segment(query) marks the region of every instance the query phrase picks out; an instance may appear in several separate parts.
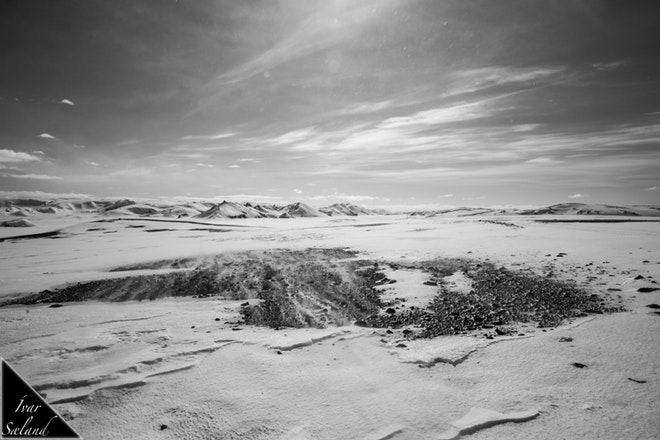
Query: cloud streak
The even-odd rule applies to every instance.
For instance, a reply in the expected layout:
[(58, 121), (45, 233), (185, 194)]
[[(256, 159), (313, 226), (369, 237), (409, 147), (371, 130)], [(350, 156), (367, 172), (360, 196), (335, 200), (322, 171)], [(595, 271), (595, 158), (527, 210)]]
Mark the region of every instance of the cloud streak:
[(347, 41), (357, 37), (361, 30), (379, 17), (384, 11), (394, 6), (399, 2), (394, 0), (353, 2), (338, 0), (331, 0), (324, 6), (293, 27), (287, 35), (278, 41), (269, 49), (257, 55), (241, 64), (218, 75), (213, 82), (214, 86), (237, 83), (267, 72), (281, 65), (331, 47), (343, 41)]
[(39, 161), (42, 159), (35, 155), (23, 152), (19, 152), (9, 149), (0, 149), (0, 163), (13, 163), (24, 162)]
[(53, 176), (42, 174), (20, 174), (0, 173), (0, 177), (9, 178), (20, 179), (43, 180), (61, 180), (64, 178), (57, 176)]

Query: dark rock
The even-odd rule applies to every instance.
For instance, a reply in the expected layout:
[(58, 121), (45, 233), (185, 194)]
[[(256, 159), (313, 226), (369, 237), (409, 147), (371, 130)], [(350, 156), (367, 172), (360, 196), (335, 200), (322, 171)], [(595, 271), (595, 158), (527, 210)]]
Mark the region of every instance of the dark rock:
[(637, 291), (643, 293), (648, 293), (660, 290), (660, 288), (652, 287), (642, 287), (637, 290)]
[(368, 325), (365, 321), (361, 320), (359, 320), (354, 322), (354, 325), (360, 327), (368, 327)]
[(220, 318), (215, 318), (215, 321), (220, 321)]
[(571, 337), (560, 337), (559, 340), (559, 342), (572, 342), (573, 340), (573, 338)]
[(645, 279), (645, 277), (641, 275), (639, 275), (635, 277), (634, 280), (638, 280)]
[(660, 305), (653, 303), (652, 304), (648, 304), (646, 307), (653, 309), (660, 309)]
[(391, 315), (396, 313), (396, 310), (395, 309), (390, 307), (391, 308), (387, 308), (385, 312)]
[(251, 304), (249, 302), (245, 302), (239, 305), (242, 307), (247, 307)]
[(629, 377), (628, 380), (641, 384), (647, 383), (647, 381), (645, 380), (640, 380), (634, 379)]
[(169, 426), (165, 424), (161, 424), (160, 427), (160, 429), (161, 431), (167, 429), (168, 427)]
[(58, 303), (54, 303), (56, 304), (52, 304), (48, 307), (53, 308), (58, 308), (63, 307), (63, 305)]
[(400, 343), (395, 346), (398, 348), (406, 348), (407, 346), (407, 345), (403, 343)]
[(276, 353), (279, 355), (282, 355), (282, 351), (278, 350), (277, 351)]
[(588, 367), (586, 365), (581, 363), (576, 362), (571, 364), (576, 368), (580, 368), (580, 369)]

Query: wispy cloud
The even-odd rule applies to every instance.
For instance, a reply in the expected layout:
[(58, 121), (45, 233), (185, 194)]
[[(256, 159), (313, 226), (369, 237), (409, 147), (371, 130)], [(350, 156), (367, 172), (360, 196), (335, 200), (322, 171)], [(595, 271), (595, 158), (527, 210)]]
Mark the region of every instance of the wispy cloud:
[(660, 187), (656, 186), (652, 186), (644, 189), (646, 190), (644, 191), (656, 191), (660, 190)]
[(393, 107), (397, 104), (392, 100), (384, 100), (386, 101), (372, 102), (366, 102), (354, 104), (341, 110), (339, 113), (347, 114), (352, 115), (373, 113), (385, 110)]
[(33, 154), (22, 152), (18, 152), (13, 150), (7, 149), (0, 149), (0, 163), (9, 163), (37, 161), (41, 161), (41, 158)]
[(39, 138), (46, 139), (50, 139), (52, 140), (57, 139), (54, 136), (48, 133), (42, 133), (38, 135)]
[(88, 198), (93, 197), (88, 194), (69, 192), (71, 193), (54, 193), (39, 191), (0, 191), (0, 197), (8, 199), (29, 198), (40, 199), (44, 200), (59, 199), (75, 199)]
[(230, 165), (229, 164), (228, 168), (237, 169), (237, 168), (241, 168), (240, 165), (234, 164)]
[(454, 95), (472, 93), (483, 90), (500, 86), (515, 84), (517, 85), (531, 83), (538, 85), (545, 85), (549, 79), (554, 80), (566, 70), (562, 67), (540, 67), (524, 68), (505, 66), (491, 66), (487, 67), (458, 71), (453, 73), (450, 77), (453, 83), (447, 95)]
[(487, 100), (436, 108), (419, 112), (408, 116), (390, 118), (383, 121), (379, 124), (378, 128), (398, 128), (419, 125), (437, 125), (470, 120), (486, 117), (493, 113), (485, 105)]
[(181, 137), (180, 140), (184, 140), (186, 141), (193, 140), (197, 140), (208, 141), (224, 139), (236, 136), (236, 133), (218, 133), (220, 134), (206, 135), (189, 135)]
[(575, 199), (584, 198), (588, 196), (578, 193), (574, 193), (576, 194), (569, 195), (568, 198), (571, 199)]
[[(225, 200), (230, 201), (244, 202), (247, 201), (257, 203), (271, 203), (279, 201), (283, 199), (281, 196), (275, 196), (256, 194), (232, 194), (228, 195), (218, 195), (213, 197), (209, 199), (199, 199), (205, 201), (209, 200), (216, 201), (221, 201)], [(190, 201), (190, 196), (185, 199)]]
[(53, 176), (42, 174), (20, 174), (0, 173), (0, 177), (9, 178), (22, 179), (45, 180), (61, 180), (64, 178), (57, 176)]
[(210, 164), (208, 164), (199, 162), (194, 164), (199, 167), (214, 168), (214, 165)]
[(58, 102), (61, 104), (66, 104), (64, 105), (74, 106), (75, 104), (74, 102), (68, 99), (62, 99), (62, 100)]
[(258, 74), (269, 76), (269, 71), (281, 65), (331, 47), (343, 41), (348, 41), (358, 36), (362, 29), (376, 19), (386, 10), (398, 4), (396, 0), (378, 1), (369, 1), (355, 2), (333, 1), (328, 2), (290, 30), (283, 38), (277, 41), (267, 50), (257, 55), (241, 64), (218, 75), (213, 82), (213, 86), (236, 83), (246, 80)]
[(308, 127), (288, 132), (276, 137), (269, 139), (268, 142), (273, 145), (285, 145), (290, 144), (297, 143), (304, 140), (307, 140), (317, 133), (316, 129), (313, 127)]
[(381, 198), (367, 195), (358, 195), (335, 192), (336, 193), (324, 195), (317, 195), (307, 198), (307, 200), (316, 201), (325, 201), (332, 200), (354, 202), (359, 202), (370, 201), (379, 199)]
[(539, 158), (535, 158), (527, 160), (526, 163), (535, 164), (558, 164), (563, 162), (563, 161), (548, 157), (537, 157)]
[(602, 63), (596, 63), (592, 64), (592, 67), (600, 71), (612, 71), (620, 68), (624, 66), (629, 63), (625, 60), (617, 60), (617, 61)]

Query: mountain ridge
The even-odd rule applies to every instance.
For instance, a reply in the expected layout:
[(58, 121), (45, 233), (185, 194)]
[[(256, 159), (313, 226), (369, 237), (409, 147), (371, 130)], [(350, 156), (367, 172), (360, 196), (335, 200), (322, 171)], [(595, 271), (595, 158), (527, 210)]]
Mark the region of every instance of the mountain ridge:
[(27, 218), (42, 214), (54, 214), (81, 213), (108, 216), (124, 215), (129, 216), (179, 218), (222, 219), (288, 218), (331, 217), (350, 217), (376, 215), (407, 215), (411, 217), (462, 217), (512, 215), (531, 216), (549, 215), (600, 216), (660, 217), (660, 205), (635, 205), (621, 206), (605, 204), (562, 203), (536, 208), (507, 208), (457, 207), (438, 209), (392, 211), (382, 208), (370, 208), (346, 202), (338, 202), (324, 207), (316, 208), (302, 202), (296, 202), (285, 204), (261, 204), (249, 202), (237, 202), (225, 200), (221, 202), (201, 201), (172, 203), (162, 202), (139, 202), (126, 198), (109, 200), (47, 200), (25, 199), (0, 199), (0, 216), (15, 218)]

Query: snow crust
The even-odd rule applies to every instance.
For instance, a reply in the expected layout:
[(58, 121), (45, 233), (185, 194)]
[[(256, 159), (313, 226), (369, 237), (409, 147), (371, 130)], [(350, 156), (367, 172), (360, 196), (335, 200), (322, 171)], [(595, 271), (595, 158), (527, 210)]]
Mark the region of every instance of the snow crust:
[[(657, 285), (660, 265), (660, 223), (539, 223), (522, 215), (510, 220), (523, 228), (478, 221), (472, 218), (380, 216), (342, 218), (255, 219), (154, 222), (143, 218), (120, 219), (83, 213), (75, 216), (43, 213), (29, 216), (37, 227), (2, 229), (3, 237), (59, 230), (58, 236), (0, 241), (0, 296), (7, 298), (68, 283), (113, 277), (112, 268), (158, 260), (226, 254), (246, 250), (323, 247), (345, 247), (359, 251), (362, 258), (402, 263), (442, 257), (474, 258), (537, 274), (570, 280), (599, 294), (620, 296), (628, 311), (593, 318), (552, 330), (521, 326), (522, 336), (504, 336), (491, 340), (475, 335), (409, 341), (401, 334), (352, 326), (317, 329), (265, 329), (237, 324), (241, 302), (220, 298), (170, 298), (153, 301), (117, 303), (66, 303), (58, 309), (45, 304), (0, 308), (0, 355), (34, 386), (84, 438), (106, 439), (125, 438), (333, 439), (342, 438), (389, 439), (446, 438), (467, 435), (475, 439), (660, 438), (657, 403), (660, 399), (659, 316), (648, 304), (660, 304), (660, 292), (640, 293), (637, 289)], [(438, 288), (422, 284), (429, 278), (420, 271), (389, 268), (386, 276), (398, 282), (381, 287), (383, 298), (405, 298), (407, 303), (424, 307)], [(469, 289), (469, 282), (459, 273), (444, 279), (456, 288)]]

